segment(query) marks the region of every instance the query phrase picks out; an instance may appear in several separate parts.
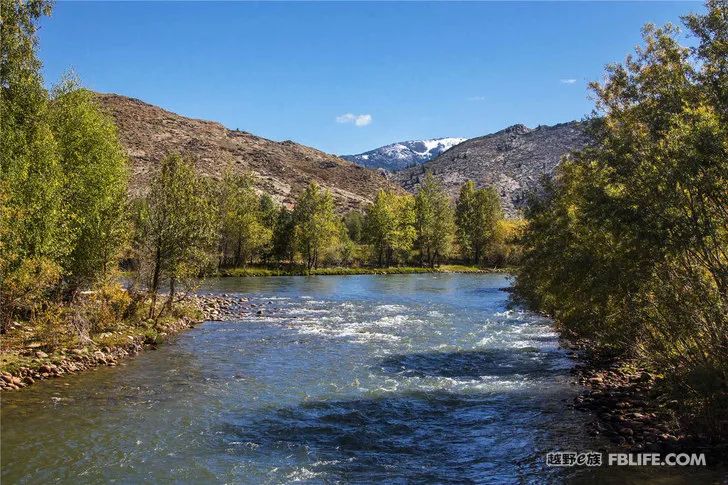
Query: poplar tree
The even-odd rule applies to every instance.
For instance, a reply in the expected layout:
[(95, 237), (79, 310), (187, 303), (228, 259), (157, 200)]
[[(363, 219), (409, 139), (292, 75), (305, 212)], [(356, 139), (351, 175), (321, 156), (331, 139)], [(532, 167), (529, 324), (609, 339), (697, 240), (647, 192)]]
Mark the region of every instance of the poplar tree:
[(503, 216), (499, 196), (493, 188), (485, 188), (477, 189), (473, 181), (468, 181), (462, 186), (456, 206), (457, 239), (462, 254), (475, 264), (479, 264), (486, 249), (494, 243), (498, 235), (498, 225)]
[(416, 232), (414, 227), (415, 219), (414, 201), (412, 196), (381, 190), (377, 194), (373, 203), (367, 209), (365, 223), (367, 240), (372, 246), (378, 266), (390, 266), (393, 261), (405, 258), (411, 249), (416, 236)]
[(455, 231), (454, 213), (452, 205), (447, 193), (428, 171), (415, 197), (417, 245), (419, 249), (421, 262), (431, 267), (435, 267), (444, 258), (448, 257), (451, 250)]
[(140, 262), (143, 277), (146, 281), (151, 298), (149, 318), (156, 316), (156, 305), (158, 293), (163, 280), (169, 280), (169, 296), (166, 307), (171, 307), (178, 282), (186, 278), (198, 276), (210, 263), (218, 236), (217, 208), (213, 202), (211, 185), (197, 174), (191, 162), (178, 155), (169, 155), (162, 160), (160, 169), (151, 182), (149, 191), (143, 201), (139, 217), (139, 230), (137, 242), (137, 256)]
[(303, 257), (307, 270), (315, 269), (320, 262), (322, 254), (329, 248), (337, 243), (340, 233), (340, 222), (334, 211), (333, 199), (329, 190), (322, 190), (316, 182), (312, 182), (300, 195), (293, 213), (293, 218), (295, 222), (295, 236), (298, 248)]

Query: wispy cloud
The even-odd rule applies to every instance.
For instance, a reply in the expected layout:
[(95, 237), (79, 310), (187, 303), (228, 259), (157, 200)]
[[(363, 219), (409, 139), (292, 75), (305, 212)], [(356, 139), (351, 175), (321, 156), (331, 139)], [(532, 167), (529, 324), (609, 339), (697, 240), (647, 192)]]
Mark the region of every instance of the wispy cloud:
[(467, 98), (468, 101), (475, 102), (485, 101), (487, 97), (483, 96), (472, 96)]
[(350, 113), (345, 113), (347, 114), (340, 115), (336, 117), (336, 122), (342, 124), (353, 123), (356, 127), (361, 127), (369, 125), (373, 121), (372, 115), (368, 114), (360, 114), (358, 115)]
[(570, 78), (566, 79), (560, 79), (560, 83), (565, 84), (575, 84), (577, 81), (578, 80), (573, 78)]

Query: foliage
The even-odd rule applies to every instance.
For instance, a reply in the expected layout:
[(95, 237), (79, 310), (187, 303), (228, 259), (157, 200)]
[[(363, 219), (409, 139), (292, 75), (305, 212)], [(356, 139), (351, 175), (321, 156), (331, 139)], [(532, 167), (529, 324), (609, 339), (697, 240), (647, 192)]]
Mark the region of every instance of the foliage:
[(417, 236), (417, 246), (420, 252), (420, 259), (422, 263), (434, 267), (444, 258), (448, 257), (452, 248), (455, 229), (454, 213), (452, 204), (447, 194), (431, 173), (427, 173), (415, 197), (415, 209), (416, 213), (415, 224)]
[(362, 243), (364, 236), (364, 231), (365, 223), (364, 214), (357, 210), (353, 210), (346, 213), (343, 218), (343, 222), (347, 230), (349, 239), (356, 244)]
[(299, 197), (293, 213), (293, 218), (295, 226), (295, 237), (298, 248), (302, 255), (307, 269), (316, 268), (320, 262), (322, 254), (337, 244), (342, 233), (340, 229), (341, 222), (334, 212), (333, 198), (328, 190), (323, 190), (313, 181)]
[(66, 215), (72, 241), (71, 251), (63, 263), (63, 269), (72, 290), (89, 286), (112, 270), (128, 232), (125, 219), (126, 179), (126, 155), (120, 144), (114, 122), (98, 108), (91, 92), (79, 88), (76, 79), (67, 78), (53, 90), (49, 120), (57, 143), (60, 165), (64, 175), (62, 194), (67, 206)]
[(272, 200), (268, 198), (260, 198), (253, 188), (251, 177), (235, 175), (227, 172), (222, 182), (220, 206), (222, 212), (221, 216), (222, 264), (231, 264), (237, 266), (245, 265), (261, 254), (271, 241), (272, 236), (271, 211), (275, 210)]
[(274, 228), (272, 243), (273, 247), (272, 252), (275, 259), (279, 261), (293, 263), (295, 256), (295, 242), (294, 238), (295, 232), (295, 222), (292, 211), (288, 210), (286, 207), (282, 206), (278, 211)]
[(473, 181), (468, 181), (462, 186), (456, 206), (457, 238), (462, 253), (475, 264), (479, 264), (484, 253), (495, 244), (499, 236), (498, 225), (503, 217), (503, 213), (497, 192), (492, 188), (485, 188), (477, 189)]
[(528, 228), (523, 240), (525, 252), (516, 287), (522, 299), (556, 317), (566, 331), (587, 338), (612, 351), (637, 355), (663, 371), (696, 417), (713, 433), (725, 433), (728, 425), (728, 167), (728, 68), (728, 11), (725, 1), (708, 1), (708, 14), (684, 19), (699, 41), (693, 50), (677, 44), (677, 30), (670, 26), (660, 29), (648, 25), (644, 30), (644, 44), (621, 65), (609, 65), (605, 82), (591, 84), (597, 100), (597, 112), (592, 124), (594, 144), (563, 165), (557, 178), (541, 199), (533, 202), (528, 215)]
[(413, 246), (416, 235), (415, 226), (415, 209), (414, 198), (410, 195), (399, 194), (381, 190), (376, 196), (373, 204), (368, 207), (365, 220), (365, 232), (367, 242), (372, 245), (375, 259), (379, 267), (387, 267), (394, 263), (406, 261), (408, 255)]
[(218, 238), (217, 211), (213, 202), (212, 191), (208, 183), (197, 174), (191, 162), (177, 155), (169, 155), (162, 160), (160, 169), (151, 182), (149, 191), (141, 205), (138, 220), (138, 231), (136, 243), (136, 255), (139, 261), (140, 274), (151, 295), (150, 318), (155, 315), (157, 293), (164, 278), (168, 279), (170, 287), (169, 308), (173, 301), (176, 283), (197, 276), (210, 265)]
[(124, 241), (125, 159), (113, 124), (94, 104), (91, 93), (81, 89), (74, 81), (66, 78), (50, 97), (44, 86), (35, 52), (37, 45), (36, 33), (39, 16), (50, 13), (50, 3), (41, 1), (18, 2), (2, 0), (0, 82), (0, 270), (0, 307), (4, 311), (1, 320), (3, 330), (14, 315), (27, 317), (53, 298), (90, 286), (110, 271)]

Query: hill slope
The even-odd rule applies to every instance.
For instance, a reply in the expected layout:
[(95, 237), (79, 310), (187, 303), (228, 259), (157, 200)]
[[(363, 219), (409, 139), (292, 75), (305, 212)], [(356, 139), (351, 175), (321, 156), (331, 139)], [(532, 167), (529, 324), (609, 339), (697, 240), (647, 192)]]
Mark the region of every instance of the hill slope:
[(410, 168), (393, 174), (393, 179), (408, 191), (415, 191), (425, 173), (429, 171), (444, 184), (451, 195), (455, 198), (463, 182), (474, 179), (478, 186), (494, 185), (500, 194), (504, 210), (508, 216), (515, 216), (524, 205), (527, 191), (536, 189), (544, 175), (551, 176), (563, 156), (574, 150), (583, 148), (588, 142), (584, 124), (579, 122), (571, 122), (550, 126), (540, 126), (532, 130), (523, 125), (515, 125), (492, 134), (467, 140), (421, 166)]
[(219, 123), (188, 118), (135, 99), (114, 94), (98, 94), (98, 100), (102, 108), (113, 116), (117, 124), (121, 141), (129, 154), (132, 164), (130, 190), (134, 193), (142, 193), (158, 163), (168, 153), (179, 153), (194, 157), (199, 172), (216, 178), (220, 177), (228, 163), (239, 173), (248, 172), (254, 174), (256, 188), (273, 196), (279, 203), (290, 204), (311, 180), (331, 190), (340, 211), (360, 207), (372, 199), (378, 189), (396, 187), (380, 174), (335, 156), (289, 141), (277, 142), (262, 138), (243, 131), (229, 130)]
[(466, 140), (465, 138), (456, 138), (452, 137), (423, 140), (414, 140), (395, 143), (388, 145), (356, 155), (343, 155), (342, 158), (370, 168), (380, 168), (390, 171), (398, 171), (416, 164), (422, 164), (430, 160), (456, 145)]

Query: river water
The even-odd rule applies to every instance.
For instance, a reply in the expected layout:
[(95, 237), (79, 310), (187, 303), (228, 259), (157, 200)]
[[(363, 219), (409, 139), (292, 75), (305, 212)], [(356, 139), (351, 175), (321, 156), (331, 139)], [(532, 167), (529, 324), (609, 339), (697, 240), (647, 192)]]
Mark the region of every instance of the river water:
[[(178, 336), (155, 351), (146, 352), (118, 367), (100, 369), (75, 376), (42, 382), (20, 392), (4, 393), (2, 407), (2, 483), (172, 483), (283, 483), (303, 481), (314, 483), (527, 483), (589, 482), (604, 476), (605, 469), (565, 469), (545, 466), (544, 453), (556, 450), (597, 450), (607, 444), (585, 434), (584, 422), (591, 417), (566, 406), (579, 390), (569, 382), (570, 361), (547, 319), (508, 307), (507, 275), (422, 275), (231, 278), (208, 281), (201, 291), (244, 295), (265, 312), (232, 322), (208, 322)], [(634, 469), (621, 476), (642, 480)]]

